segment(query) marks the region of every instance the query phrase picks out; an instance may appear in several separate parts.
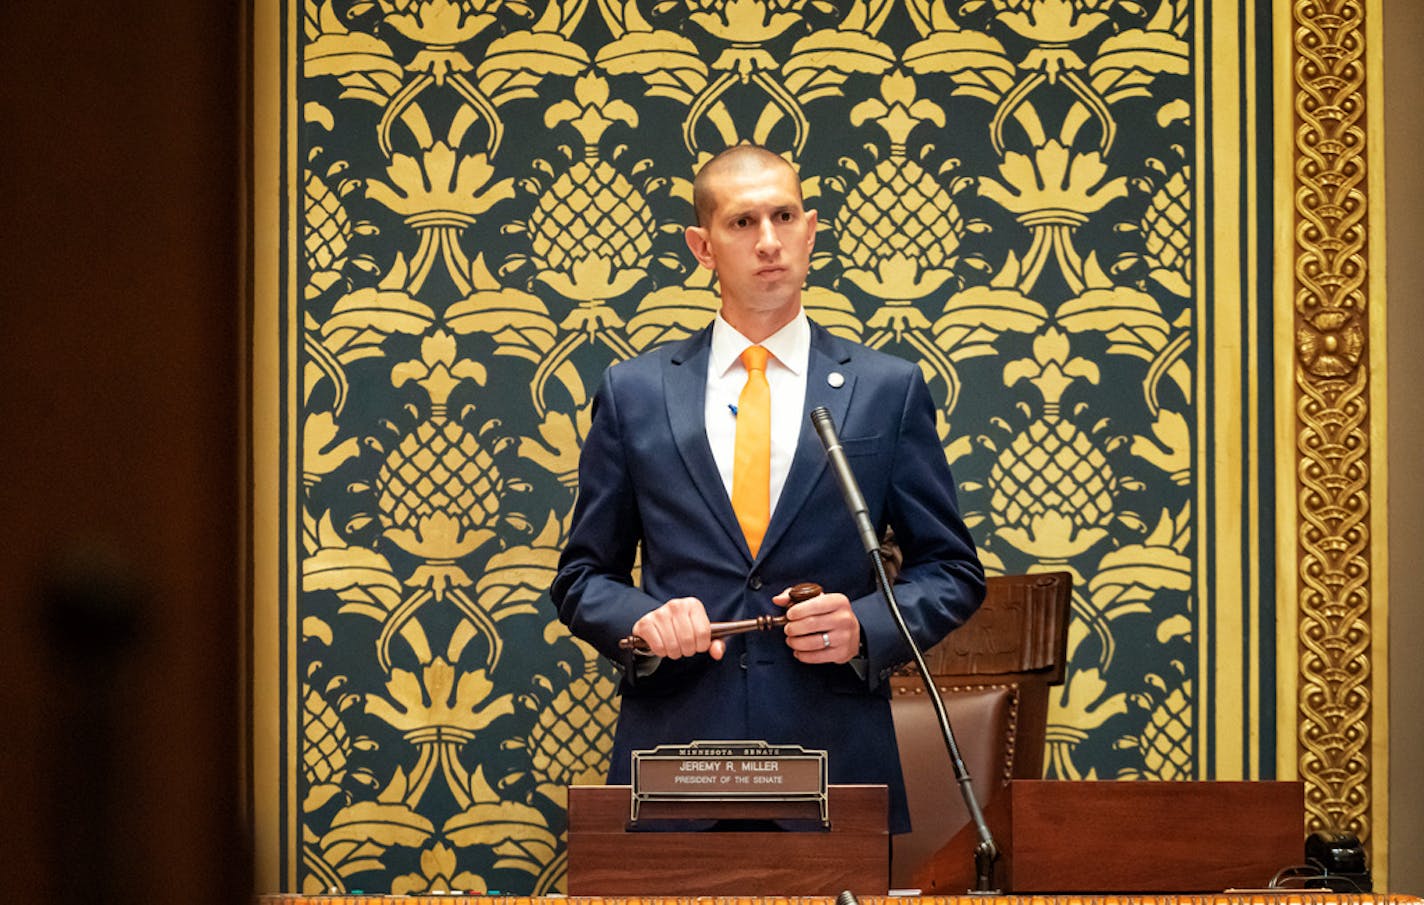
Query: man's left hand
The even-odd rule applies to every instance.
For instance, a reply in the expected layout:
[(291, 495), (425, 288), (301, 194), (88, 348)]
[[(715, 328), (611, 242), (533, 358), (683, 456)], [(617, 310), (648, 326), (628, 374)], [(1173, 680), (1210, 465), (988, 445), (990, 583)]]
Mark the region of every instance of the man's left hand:
[(773, 597), (773, 602), (787, 609), (786, 642), (798, 660), (805, 663), (846, 663), (860, 655), (861, 633), (860, 624), (846, 596), (839, 593), (824, 593), (791, 606), (789, 589)]

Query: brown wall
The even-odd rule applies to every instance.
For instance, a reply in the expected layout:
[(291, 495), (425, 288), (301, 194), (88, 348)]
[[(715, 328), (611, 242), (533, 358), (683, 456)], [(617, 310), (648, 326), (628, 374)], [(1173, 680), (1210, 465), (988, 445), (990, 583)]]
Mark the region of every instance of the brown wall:
[(1424, 712), (1424, 678), (1419, 652), (1424, 649), (1424, 600), (1415, 570), (1424, 559), (1424, 475), (1420, 466), (1420, 451), (1424, 446), (1424, 405), (1419, 398), (1424, 379), (1424, 254), (1424, 167), (1420, 161), (1424, 140), (1424, 111), (1419, 104), (1417, 87), (1424, 79), (1424, 21), (1417, 3), (1397, 2), (1385, 3), (1385, 84), (1395, 89), (1385, 90), (1388, 286), (1389, 460), (1396, 466), (1389, 471), (1390, 635), (1390, 888), (1421, 895), (1424, 889), (1424, 783), (1424, 725), (1417, 716)]
[(250, 881), (241, 842), (238, 583), (240, 196), (242, 48), (239, 5), (167, 0), (120, 6), (2, 4), (0, 21), (6, 49), (0, 56), (0, 197), (5, 212), (0, 243), (0, 499), (0, 581), (5, 647), (0, 663), (1, 840), (7, 889), (45, 903), (241, 901)]

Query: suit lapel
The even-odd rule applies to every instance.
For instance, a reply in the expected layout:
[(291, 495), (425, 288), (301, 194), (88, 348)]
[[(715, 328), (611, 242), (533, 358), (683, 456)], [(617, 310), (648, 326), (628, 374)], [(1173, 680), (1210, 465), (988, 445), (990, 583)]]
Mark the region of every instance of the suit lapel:
[[(806, 396), (796, 450), (788, 476), (770, 521), (758, 558), (763, 560), (794, 521), (826, 466), (825, 449), (809, 417), (809, 413), (820, 405), (826, 407), (838, 432), (842, 430), (845, 417), (856, 381), (855, 373), (848, 366), (851, 362), (850, 346), (838, 341), (826, 330), (813, 322), (811, 346), (807, 373)], [(840, 386), (833, 386), (830, 379), (832, 373), (839, 374), (843, 381)]]
[(714, 519), (749, 561), (751, 557), (707, 440), (705, 424), (705, 394), (711, 331), (710, 326), (687, 340), (664, 363), (665, 403), (671, 428), (677, 448), (690, 478)]

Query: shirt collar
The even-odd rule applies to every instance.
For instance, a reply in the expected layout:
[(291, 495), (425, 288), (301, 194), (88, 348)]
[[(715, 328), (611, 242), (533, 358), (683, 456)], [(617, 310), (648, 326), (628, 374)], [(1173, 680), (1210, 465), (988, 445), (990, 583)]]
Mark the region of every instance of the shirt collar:
[[(809, 359), (810, 338), (811, 334), (809, 321), (803, 309), (789, 322), (765, 340), (760, 343), (779, 364), (798, 376), (805, 372)], [(738, 362), (743, 351), (753, 343), (727, 322), (719, 311), (713, 323), (710, 354), (711, 373), (718, 375), (726, 374), (733, 365)]]

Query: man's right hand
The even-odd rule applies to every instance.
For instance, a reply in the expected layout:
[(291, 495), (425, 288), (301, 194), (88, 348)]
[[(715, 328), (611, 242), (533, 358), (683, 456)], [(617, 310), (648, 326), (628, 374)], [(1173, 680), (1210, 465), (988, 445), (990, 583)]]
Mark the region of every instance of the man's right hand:
[(632, 627), (632, 633), (642, 638), (647, 644), (652, 655), (674, 659), (706, 652), (715, 660), (720, 660), (725, 653), (726, 643), (721, 639), (711, 639), (710, 622), (701, 601), (693, 596), (671, 600), (641, 617)]

